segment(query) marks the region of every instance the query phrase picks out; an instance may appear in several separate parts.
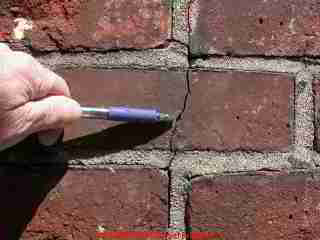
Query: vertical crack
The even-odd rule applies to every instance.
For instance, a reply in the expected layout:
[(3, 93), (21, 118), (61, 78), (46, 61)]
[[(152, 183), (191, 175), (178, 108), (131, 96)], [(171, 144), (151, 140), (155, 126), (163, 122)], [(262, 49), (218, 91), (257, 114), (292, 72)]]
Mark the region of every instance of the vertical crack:
[[(187, 9), (186, 7), (187, 14), (186, 12), (187, 18), (188, 44), (186, 45), (188, 52), (187, 59), (188, 57), (188, 68), (186, 72), (186, 94), (184, 100), (183, 108), (175, 119), (173, 123), (173, 129), (172, 133), (170, 137), (169, 144), (170, 151), (173, 153), (173, 157), (170, 159), (169, 164), (169, 169), (170, 169), (174, 160), (175, 159), (177, 150), (174, 144), (174, 142), (178, 129), (178, 125), (180, 120), (181, 121), (186, 110), (189, 99), (190, 96), (191, 98), (190, 77), (190, 73), (192, 58), (190, 46), (190, 34), (191, 30), (190, 15), (190, 11), (191, 3), (195, 0), (186, 0), (187, 2)], [(174, 0), (172, 0), (172, 8), (174, 12)]]
[(184, 101), (183, 106), (181, 110), (173, 122), (173, 129), (170, 137), (169, 144), (170, 151), (173, 153), (173, 157), (171, 159), (169, 163), (169, 168), (170, 168), (174, 159), (176, 155), (177, 150), (175, 145), (174, 142), (178, 129), (178, 125), (181, 120), (182, 122), (183, 116), (187, 108), (188, 103), (190, 95), (191, 95), (189, 80), (189, 70), (187, 70), (186, 73), (186, 94), (184, 98)]

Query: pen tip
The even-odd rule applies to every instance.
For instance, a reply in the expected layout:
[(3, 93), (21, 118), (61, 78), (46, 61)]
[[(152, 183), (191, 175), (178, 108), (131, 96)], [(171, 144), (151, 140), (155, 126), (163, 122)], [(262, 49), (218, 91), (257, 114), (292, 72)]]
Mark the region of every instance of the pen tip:
[(160, 122), (162, 122), (171, 123), (173, 120), (173, 118), (168, 114), (160, 113), (160, 120), (159, 118)]

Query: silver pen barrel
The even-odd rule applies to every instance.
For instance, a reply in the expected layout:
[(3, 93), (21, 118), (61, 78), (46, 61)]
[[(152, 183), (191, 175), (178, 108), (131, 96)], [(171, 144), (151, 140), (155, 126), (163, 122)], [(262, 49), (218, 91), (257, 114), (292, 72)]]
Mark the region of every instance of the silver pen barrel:
[(108, 117), (109, 109), (103, 108), (98, 108), (86, 107), (82, 107), (82, 116), (83, 118), (96, 119), (104, 119), (108, 120)]

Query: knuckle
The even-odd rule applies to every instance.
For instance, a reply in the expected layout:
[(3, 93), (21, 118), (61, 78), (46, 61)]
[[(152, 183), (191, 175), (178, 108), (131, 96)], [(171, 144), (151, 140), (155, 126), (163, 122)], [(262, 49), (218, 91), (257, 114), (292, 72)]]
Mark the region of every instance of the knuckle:
[(36, 122), (40, 122), (43, 117), (44, 116), (38, 116), (41, 114), (36, 110), (39, 110), (33, 107), (31, 103), (27, 103), (26, 105), (25, 103), (24, 111), (26, 122), (30, 125), (35, 125)]
[(56, 128), (57, 126), (61, 126), (63, 122), (63, 119), (61, 118), (61, 114), (59, 114), (59, 107), (58, 107), (56, 102), (54, 101), (47, 101), (46, 104), (46, 106), (40, 114), (40, 119), (42, 127), (46, 129), (51, 128)]
[(42, 126), (40, 126), (46, 128), (51, 124), (52, 120), (52, 116), (55, 110), (54, 109), (54, 104), (50, 101), (46, 103), (46, 107), (41, 111), (39, 115), (39, 119), (41, 123)]
[(33, 132), (37, 130), (41, 130), (42, 127), (46, 124), (48, 117), (48, 111), (41, 106), (35, 106), (34, 104), (30, 103), (29, 103), (24, 106), (24, 114), (26, 125), (30, 126), (31, 129), (33, 129)]

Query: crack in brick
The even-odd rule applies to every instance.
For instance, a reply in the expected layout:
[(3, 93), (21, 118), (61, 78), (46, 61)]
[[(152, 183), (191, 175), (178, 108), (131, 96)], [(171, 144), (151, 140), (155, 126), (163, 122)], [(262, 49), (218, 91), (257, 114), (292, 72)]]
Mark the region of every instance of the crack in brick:
[(171, 153), (172, 151), (174, 155), (172, 158), (169, 163), (169, 169), (176, 155), (176, 148), (174, 142), (178, 128), (178, 125), (181, 120), (182, 122), (183, 116), (187, 108), (188, 101), (191, 94), (190, 88), (189, 75), (189, 70), (187, 70), (186, 73), (186, 94), (184, 98), (184, 101), (183, 106), (181, 110), (177, 116), (174, 120), (173, 124), (173, 128), (172, 133), (169, 140), (169, 146)]

